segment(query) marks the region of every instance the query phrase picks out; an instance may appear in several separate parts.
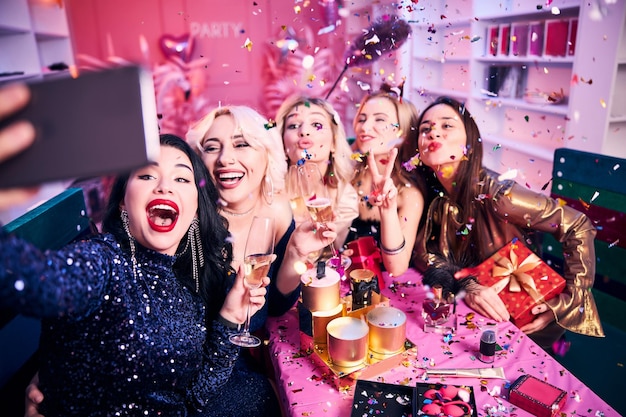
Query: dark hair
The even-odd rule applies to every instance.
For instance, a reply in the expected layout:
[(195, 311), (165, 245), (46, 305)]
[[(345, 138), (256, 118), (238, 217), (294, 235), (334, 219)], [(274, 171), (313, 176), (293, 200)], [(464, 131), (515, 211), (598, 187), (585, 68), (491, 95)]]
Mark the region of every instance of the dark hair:
[[(417, 126), (418, 130), (427, 111), (434, 106), (442, 104), (450, 107), (457, 113), (464, 125), (467, 139), (467, 160), (462, 161), (455, 175), (455, 184), (456, 193), (449, 196), (451, 202), (459, 208), (461, 217), (459, 221), (466, 224), (470, 223), (470, 219), (478, 219), (476, 203), (476, 197), (480, 192), (480, 183), (479, 179), (483, 168), (482, 164), (483, 148), (479, 129), (474, 119), (463, 103), (449, 97), (442, 96), (437, 98), (422, 111), (418, 119)], [(423, 224), (431, 202), (441, 193), (446, 191), (439, 181), (433, 169), (422, 164), (416, 168), (416, 173), (422, 177), (426, 183), (425, 196), (425, 208), (420, 224)], [(470, 237), (463, 246), (466, 248), (473, 244), (474, 233)]]
[[(179, 150), (186, 154), (191, 162), (194, 174), (195, 183), (198, 189), (198, 215), (200, 230), (200, 237), (202, 244), (205, 263), (199, 274), (199, 294), (206, 301), (209, 320), (216, 315), (223, 303), (229, 280), (228, 275), (235, 272), (230, 265), (232, 260), (232, 246), (229, 242), (228, 225), (226, 219), (220, 216), (217, 209), (218, 193), (206, 167), (201, 159), (187, 143), (176, 135), (164, 134), (159, 137), (161, 146), (168, 146)], [(126, 173), (117, 177), (112, 187), (105, 215), (103, 221), (103, 231), (113, 234), (123, 245), (128, 247), (128, 237), (123, 227), (120, 215), (120, 204), (124, 198), (130, 173)], [(174, 265), (176, 276), (186, 286), (195, 292), (195, 286), (192, 275), (192, 263), (191, 250), (183, 251), (187, 244), (187, 234), (177, 247), (179, 255)]]

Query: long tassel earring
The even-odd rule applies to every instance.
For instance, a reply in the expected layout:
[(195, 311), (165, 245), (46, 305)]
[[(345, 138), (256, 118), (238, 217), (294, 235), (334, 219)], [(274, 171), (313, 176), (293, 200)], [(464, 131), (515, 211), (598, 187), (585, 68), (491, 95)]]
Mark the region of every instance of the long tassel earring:
[(131, 258), (133, 270), (133, 275), (135, 280), (137, 280), (137, 267), (136, 252), (136, 248), (134, 242), (134, 238), (131, 234), (129, 228), (129, 219), (127, 210), (122, 210), (120, 215), (122, 221), (123, 227), (129, 239), (129, 243), (131, 254)]
[(198, 218), (194, 218), (188, 231), (188, 235), (187, 246), (191, 246), (192, 266), (192, 274), (195, 286), (195, 291), (199, 293), (199, 269), (203, 267), (205, 262), (200, 234), (199, 222)]

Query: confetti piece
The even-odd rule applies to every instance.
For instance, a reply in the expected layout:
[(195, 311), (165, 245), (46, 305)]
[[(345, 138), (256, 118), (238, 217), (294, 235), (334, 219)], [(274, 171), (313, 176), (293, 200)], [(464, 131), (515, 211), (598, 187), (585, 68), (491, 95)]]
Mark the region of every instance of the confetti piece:
[(518, 173), (517, 169), (509, 169), (509, 170), (502, 174), (498, 177), (498, 180), (501, 181), (509, 179), (514, 179), (517, 177)]
[(243, 47), (247, 49), (250, 53), (251, 52), (253, 44), (251, 40), (248, 37), (244, 43)]

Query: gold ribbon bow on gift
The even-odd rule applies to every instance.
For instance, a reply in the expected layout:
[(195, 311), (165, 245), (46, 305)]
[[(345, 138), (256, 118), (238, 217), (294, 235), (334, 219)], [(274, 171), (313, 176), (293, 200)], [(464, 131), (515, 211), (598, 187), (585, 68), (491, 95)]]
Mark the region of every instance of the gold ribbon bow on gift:
[(501, 292), (507, 285), (510, 292), (520, 292), (522, 288), (530, 295), (535, 302), (539, 303), (544, 301), (544, 296), (538, 292), (534, 280), (527, 272), (532, 270), (541, 264), (541, 260), (534, 252), (518, 265), (518, 256), (512, 248), (510, 254), (510, 259), (496, 254), (494, 266), (491, 273), (495, 277), (505, 277), (491, 286), (497, 293)]

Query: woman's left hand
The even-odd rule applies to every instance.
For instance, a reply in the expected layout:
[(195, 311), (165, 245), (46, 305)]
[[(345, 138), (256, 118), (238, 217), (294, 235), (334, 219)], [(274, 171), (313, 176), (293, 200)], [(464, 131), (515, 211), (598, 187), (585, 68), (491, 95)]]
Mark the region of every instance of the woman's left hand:
[(520, 328), (521, 331), (527, 334), (531, 334), (539, 331), (543, 329), (548, 325), (555, 320), (554, 314), (549, 307), (544, 302), (532, 308), (531, 313), (535, 315), (535, 319), (531, 322), (525, 325)]
[(389, 208), (390, 204), (394, 200), (398, 193), (398, 191), (391, 177), (398, 152), (398, 148), (392, 148), (389, 153), (389, 157), (385, 167), (385, 172), (380, 175), (375, 158), (372, 152), (369, 152), (367, 157), (368, 161), (368, 165), (372, 178), (372, 191), (368, 197), (368, 201), (371, 205), (385, 208)]

